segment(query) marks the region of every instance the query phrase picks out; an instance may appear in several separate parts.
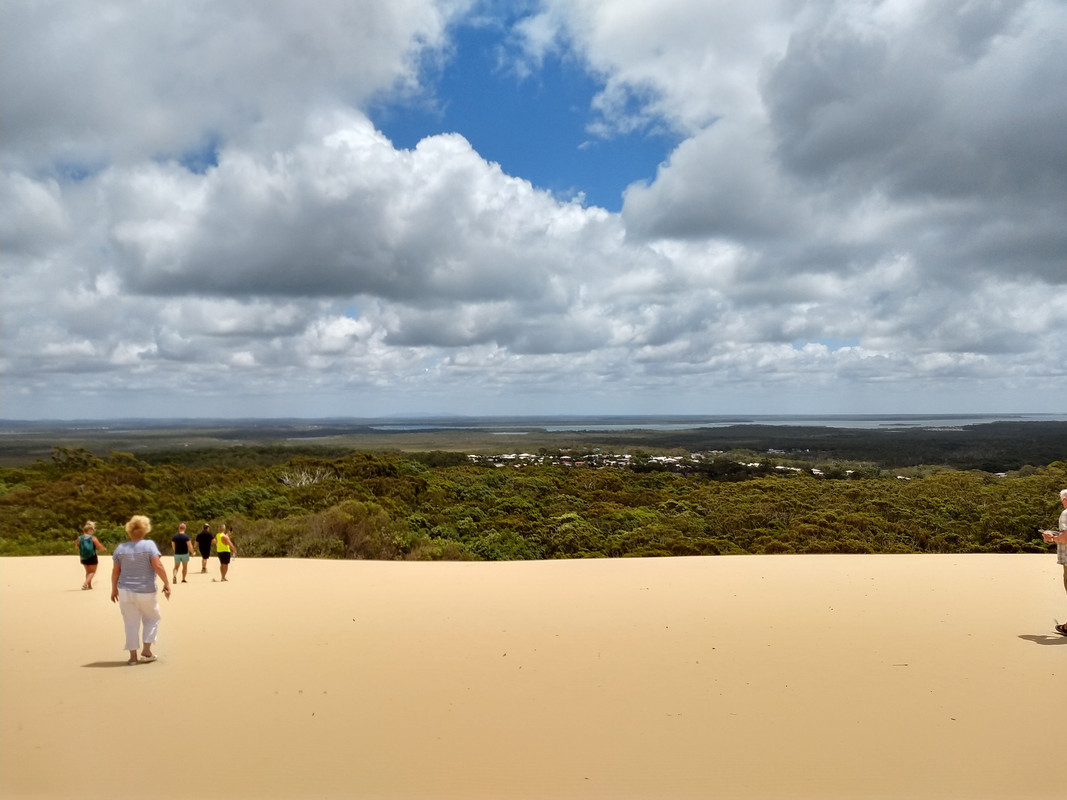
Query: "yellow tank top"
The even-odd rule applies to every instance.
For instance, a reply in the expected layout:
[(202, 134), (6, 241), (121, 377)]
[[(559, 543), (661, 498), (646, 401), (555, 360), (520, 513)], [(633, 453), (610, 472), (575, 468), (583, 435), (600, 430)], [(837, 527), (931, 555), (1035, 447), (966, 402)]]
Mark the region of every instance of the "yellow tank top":
[(231, 552), (231, 548), (223, 542), (223, 538), (227, 534), (221, 532), (216, 535), (216, 552)]

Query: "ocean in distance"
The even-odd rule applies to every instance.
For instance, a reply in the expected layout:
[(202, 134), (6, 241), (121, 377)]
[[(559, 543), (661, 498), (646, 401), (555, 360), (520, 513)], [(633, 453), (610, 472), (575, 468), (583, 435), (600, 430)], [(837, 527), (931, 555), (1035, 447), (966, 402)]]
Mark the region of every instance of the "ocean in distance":
[(674, 431), (751, 425), (764, 426), (882, 430), (962, 430), (969, 426), (1001, 422), (1066, 422), (1067, 414), (1014, 413), (1010, 414), (920, 414), (696, 415), (570, 415), (519, 416), (399, 415), (387, 417), (278, 418), (182, 418), (67, 420), (0, 420), (0, 440), (21, 437), (45, 437), (58, 433), (98, 436), (130, 435), (171, 430), (217, 430), (225, 438), (243, 438), (249, 433), (259, 432), (289, 439), (317, 439), (371, 431), (385, 433), (440, 431), (467, 431), (493, 435), (520, 435), (537, 432), (581, 432)]

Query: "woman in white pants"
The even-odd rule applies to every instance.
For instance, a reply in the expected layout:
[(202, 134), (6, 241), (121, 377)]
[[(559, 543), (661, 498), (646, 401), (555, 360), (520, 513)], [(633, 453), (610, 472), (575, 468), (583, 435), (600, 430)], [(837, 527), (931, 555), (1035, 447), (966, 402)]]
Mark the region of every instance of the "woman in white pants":
[(126, 648), (129, 652), (128, 665), (138, 664), (138, 649), (142, 639), (141, 658), (145, 661), (157, 660), (151, 648), (155, 642), (160, 618), (155, 579), (157, 575), (163, 582), (163, 591), (168, 600), (171, 592), (166, 571), (161, 562), (161, 554), (155, 542), (145, 538), (151, 529), (150, 519), (135, 514), (125, 526), (130, 541), (121, 543), (113, 552), (112, 586), (111, 601), (118, 602), (124, 620), (126, 636)]

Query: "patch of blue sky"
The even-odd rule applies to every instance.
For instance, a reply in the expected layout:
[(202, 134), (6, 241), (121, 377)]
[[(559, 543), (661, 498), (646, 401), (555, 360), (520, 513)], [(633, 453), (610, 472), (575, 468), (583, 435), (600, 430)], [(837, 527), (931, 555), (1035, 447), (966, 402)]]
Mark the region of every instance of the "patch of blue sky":
[(857, 338), (847, 338), (826, 337), (806, 340), (798, 340), (793, 343), (793, 347), (798, 350), (809, 344), (813, 344), (825, 346), (829, 350), (833, 352), (848, 347), (858, 347), (861, 341)]
[(209, 169), (218, 165), (218, 161), (220, 138), (212, 134), (207, 136), (197, 147), (189, 150), (177, 157), (178, 164), (190, 172), (203, 175)]
[(50, 170), (52, 175), (62, 183), (78, 183), (95, 176), (106, 168), (107, 164), (103, 162), (87, 162), (62, 160), (53, 163)]
[(562, 199), (584, 198), (584, 204), (620, 211), (623, 190), (633, 182), (650, 180), (679, 140), (663, 130), (642, 130), (606, 138), (592, 134), (589, 129), (595, 114), (590, 105), (601, 85), (572, 58), (547, 55), (537, 71), (521, 75), (501, 58), (505, 44), (499, 27), (463, 27), (454, 32), (455, 55), (439, 74), (426, 76), (434, 100), (382, 105), (369, 112), (374, 124), (399, 148), (410, 149), (427, 136), (454, 131), (464, 136), (484, 159), (498, 163), (507, 174), (524, 179)]

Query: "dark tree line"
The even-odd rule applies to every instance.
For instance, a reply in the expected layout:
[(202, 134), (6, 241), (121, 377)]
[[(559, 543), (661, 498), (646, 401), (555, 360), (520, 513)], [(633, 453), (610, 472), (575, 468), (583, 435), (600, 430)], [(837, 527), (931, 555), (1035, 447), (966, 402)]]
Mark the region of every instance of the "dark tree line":
[(153, 518), (153, 536), (166, 552), (177, 524), (229, 524), (244, 556), (400, 559), (527, 559), (763, 553), (893, 553), (1048, 552), (1033, 529), (1052, 525), (1059, 510), (1058, 491), (1067, 486), (1067, 462), (1051, 460), (1045, 466), (1024, 466), (1005, 475), (971, 469), (921, 469), (902, 477), (865, 463), (823, 462), (819, 470), (785, 468), (764, 454), (757, 468), (742, 457), (720, 456), (685, 469), (643, 468), (654, 462), (636, 459), (637, 469), (595, 469), (542, 464), (516, 467), (477, 466), (458, 453), (357, 453), (295, 456), (286, 452), (242, 450), (240, 466), (226, 465), (225, 451), (181, 454), (181, 463), (158, 454), (150, 462), (121, 452), (102, 458), (84, 450), (57, 448), (51, 459), (20, 468), (0, 468), (0, 555), (73, 554), (75, 537), (85, 519), (95, 519), (102, 542), (111, 547), (125, 537), (121, 525), (135, 512)]

